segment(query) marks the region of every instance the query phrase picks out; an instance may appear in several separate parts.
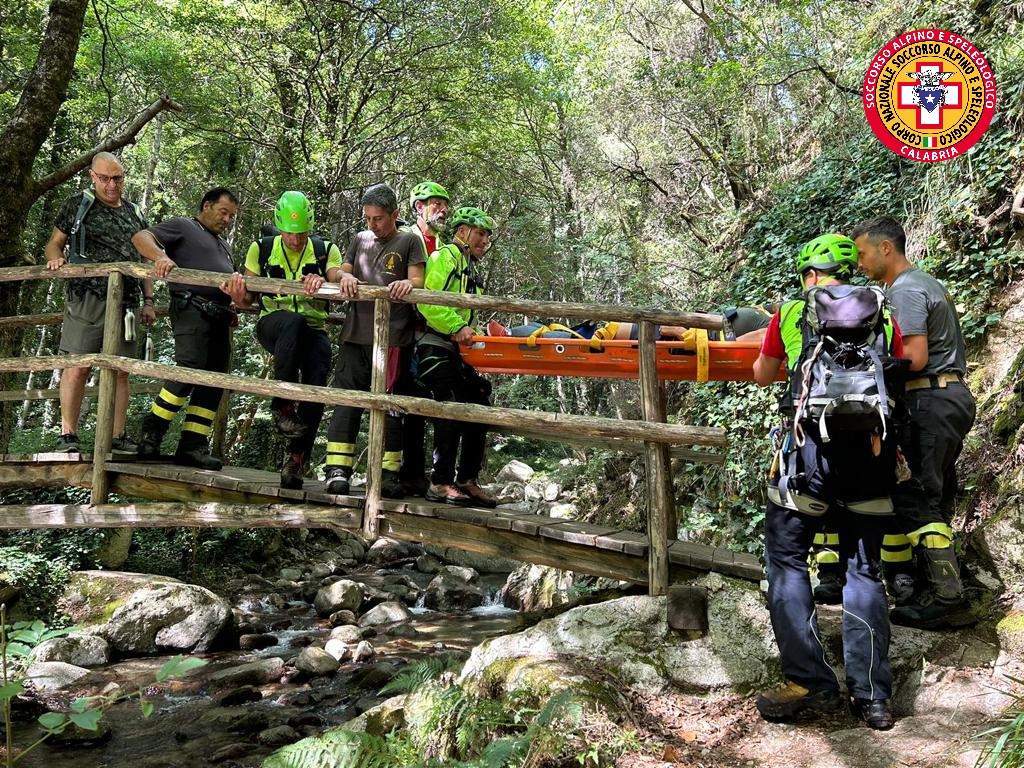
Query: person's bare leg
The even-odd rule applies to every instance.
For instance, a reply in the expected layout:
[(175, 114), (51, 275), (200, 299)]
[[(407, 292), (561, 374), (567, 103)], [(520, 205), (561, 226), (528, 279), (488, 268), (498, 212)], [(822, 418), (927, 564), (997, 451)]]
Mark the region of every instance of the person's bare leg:
[(117, 372), (115, 403), (115, 409), (113, 427), (113, 437), (117, 437), (125, 432), (126, 418), (129, 402), (130, 388), (128, 372)]
[(74, 368), (67, 368), (62, 371), (60, 383), (60, 397), (62, 434), (73, 433), (77, 432), (80, 417), (85, 386), (91, 371), (90, 367), (78, 367)]

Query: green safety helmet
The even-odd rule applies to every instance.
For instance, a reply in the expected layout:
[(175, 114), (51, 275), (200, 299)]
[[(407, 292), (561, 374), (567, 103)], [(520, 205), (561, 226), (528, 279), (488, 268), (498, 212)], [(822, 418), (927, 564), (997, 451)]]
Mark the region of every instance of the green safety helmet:
[(456, 210), (451, 219), (450, 223), (452, 227), (456, 229), (463, 224), (467, 224), (473, 227), (481, 228), (493, 233), (495, 226), (494, 220), (484, 211), (475, 207), (463, 207)]
[(274, 214), (274, 224), (282, 233), (299, 234), (309, 233), (315, 224), (312, 207), (307, 198), (302, 192), (294, 191), (285, 191), (276, 203)]
[(450, 202), (450, 198), (446, 190), (440, 185), (432, 181), (426, 181), (418, 184), (413, 187), (410, 193), (410, 208), (415, 212), (415, 202), (420, 200), (425, 201), (433, 197), (438, 197)]
[(811, 240), (801, 249), (796, 261), (797, 274), (802, 275), (808, 270), (813, 269), (835, 274), (838, 279), (848, 279), (853, 276), (858, 264), (858, 252), (854, 241), (847, 237), (839, 234), (825, 234)]

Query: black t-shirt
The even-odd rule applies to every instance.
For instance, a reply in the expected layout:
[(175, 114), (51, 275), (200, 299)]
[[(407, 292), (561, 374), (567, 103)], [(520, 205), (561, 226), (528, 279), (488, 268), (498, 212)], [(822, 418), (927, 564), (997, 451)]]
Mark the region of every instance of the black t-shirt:
[[(231, 251), (226, 242), (194, 218), (171, 217), (148, 229), (162, 246), (178, 267), (230, 274), (235, 271)], [(216, 287), (200, 286), (174, 286), (171, 293), (189, 291), (196, 295), (225, 304), (230, 303), (230, 298)]]

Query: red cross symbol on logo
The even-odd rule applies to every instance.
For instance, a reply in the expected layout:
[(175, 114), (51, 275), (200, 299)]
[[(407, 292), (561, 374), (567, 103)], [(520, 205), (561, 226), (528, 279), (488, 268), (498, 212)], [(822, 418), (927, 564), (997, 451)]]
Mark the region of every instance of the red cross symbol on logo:
[(941, 82), (954, 73), (942, 71), (942, 62), (919, 62), (915, 74), (907, 73), (908, 77), (915, 79), (914, 83), (898, 82), (898, 106), (903, 109), (916, 108), (916, 129), (943, 129), (943, 111), (948, 108), (958, 108), (962, 105), (960, 84), (956, 83), (945, 85)]

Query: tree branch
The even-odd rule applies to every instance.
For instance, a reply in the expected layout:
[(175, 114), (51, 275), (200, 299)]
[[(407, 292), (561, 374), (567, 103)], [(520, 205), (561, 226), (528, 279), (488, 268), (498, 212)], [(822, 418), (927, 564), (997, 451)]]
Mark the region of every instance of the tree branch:
[(112, 152), (125, 146), (134, 143), (139, 132), (160, 113), (167, 110), (183, 112), (183, 106), (164, 94), (143, 111), (119, 134), (111, 136), (56, 171), (35, 182), (35, 197), (39, 196), (67, 180), (88, 166), (97, 153), (103, 151)]

